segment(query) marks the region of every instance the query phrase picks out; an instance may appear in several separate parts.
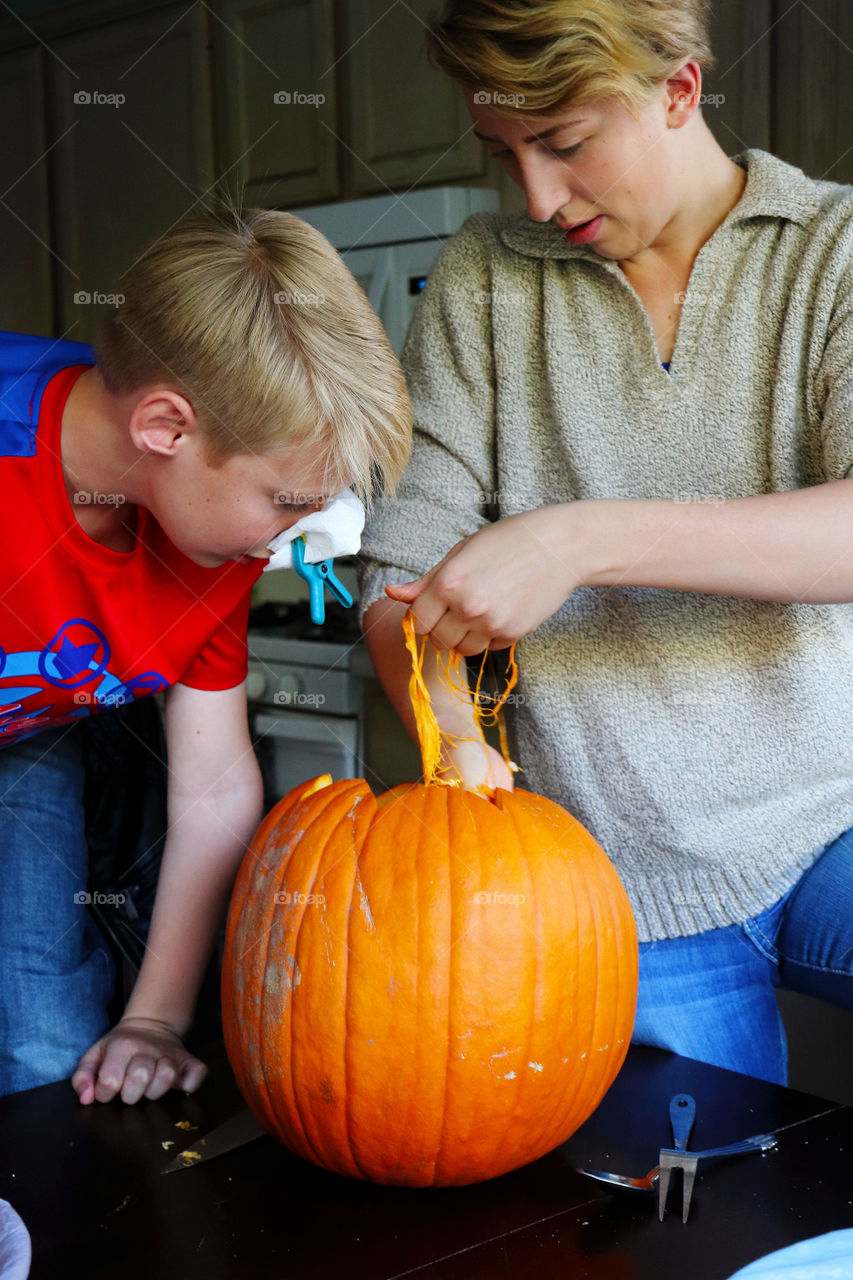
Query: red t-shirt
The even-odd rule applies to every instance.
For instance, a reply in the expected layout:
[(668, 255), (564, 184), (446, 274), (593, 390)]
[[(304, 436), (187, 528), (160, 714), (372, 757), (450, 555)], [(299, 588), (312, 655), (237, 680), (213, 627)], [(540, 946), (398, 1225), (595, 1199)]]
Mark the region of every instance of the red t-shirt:
[(133, 698), (153, 694), (178, 681), (199, 690), (230, 689), (245, 678), (247, 663), (247, 622), (250, 592), (263, 563), (203, 568), (190, 561), (170, 542), (148, 510), (138, 508), (137, 544), (129, 554), (113, 551), (92, 540), (78, 523), (64, 484), (60, 446), (61, 417), (70, 389), (87, 365), (64, 368), (49, 381), (42, 399), (33, 457), (0, 456), (0, 541), (4, 559), (0, 575), (0, 746)]

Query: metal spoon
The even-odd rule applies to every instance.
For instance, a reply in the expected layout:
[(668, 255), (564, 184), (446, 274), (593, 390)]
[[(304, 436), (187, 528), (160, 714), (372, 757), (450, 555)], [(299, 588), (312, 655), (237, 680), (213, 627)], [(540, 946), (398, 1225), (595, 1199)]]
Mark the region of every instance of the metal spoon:
[[(767, 1151), (777, 1146), (777, 1138), (771, 1134), (760, 1134), (748, 1138), (740, 1142), (690, 1153), (699, 1160), (717, 1159), (757, 1151)], [(658, 1165), (649, 1170), (644, 1176), (637, 1178), (604, 1171), (577, 1169), (578, 1173), (619, 1188), (642, 1191), (652, 1191), (656, 1189), (661, 1167)]]

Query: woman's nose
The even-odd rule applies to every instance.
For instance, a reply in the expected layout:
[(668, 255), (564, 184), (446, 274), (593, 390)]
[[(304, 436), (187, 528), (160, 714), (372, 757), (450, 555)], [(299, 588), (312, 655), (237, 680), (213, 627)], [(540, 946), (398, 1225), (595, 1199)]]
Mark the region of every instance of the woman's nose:
[(521, 184), (525, 194), (528, 215), (532, 220), (544, 223), (550, 221), (557, 212), (569, 203), (571, 196), (568, 190), (562, 166), (538, 165), (529, 165), (521, 170)]

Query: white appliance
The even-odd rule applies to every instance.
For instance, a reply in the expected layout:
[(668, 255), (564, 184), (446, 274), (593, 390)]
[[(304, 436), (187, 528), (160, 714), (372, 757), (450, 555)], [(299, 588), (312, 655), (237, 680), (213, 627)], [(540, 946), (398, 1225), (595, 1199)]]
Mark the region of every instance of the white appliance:
[(296, 215), (321, 231), (336, 249), (361, 285), (387, 331), (393, 348), (399, 356), (417, 299), (442, 244), (459, 229), (470, 213), (496, 211), (499, 206), (499, 192), (485, 188), (444, 187), (295, 210)]

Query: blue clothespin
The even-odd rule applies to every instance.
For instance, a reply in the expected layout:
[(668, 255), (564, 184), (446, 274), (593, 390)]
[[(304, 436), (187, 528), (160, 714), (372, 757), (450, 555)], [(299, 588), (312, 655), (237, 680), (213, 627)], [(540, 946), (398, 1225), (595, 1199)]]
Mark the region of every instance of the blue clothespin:
[(328, 586), (333, 594), (344, 607), (352, 607), (353, 601), (352, 596), (335, 575), (331, 558), (315, 564), (305, 563), (306, 540), (304, 535), (300, 535), (291, 542), (294, 570), (309, 584), (310, 598), (310, 612), (312, 621), (319, 626), (325, 619), (324, 587)]

